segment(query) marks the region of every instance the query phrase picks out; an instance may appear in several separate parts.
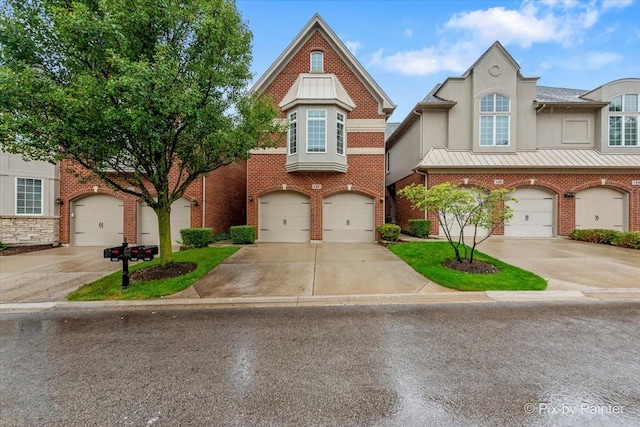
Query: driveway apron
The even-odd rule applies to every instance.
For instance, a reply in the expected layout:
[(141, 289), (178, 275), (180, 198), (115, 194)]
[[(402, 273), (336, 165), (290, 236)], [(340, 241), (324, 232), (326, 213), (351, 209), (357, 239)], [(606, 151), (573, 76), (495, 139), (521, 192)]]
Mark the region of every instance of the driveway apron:
[(455, 291), (432, 283), (416, 272), (383, 246), (373, 244), (323, 243), (293, 244), (274, 243), (263, 243), (247, 246), (229, 258), (197, 282), (194, 287), (200, 297), (279, 296), (346, 295), (439, 292)]

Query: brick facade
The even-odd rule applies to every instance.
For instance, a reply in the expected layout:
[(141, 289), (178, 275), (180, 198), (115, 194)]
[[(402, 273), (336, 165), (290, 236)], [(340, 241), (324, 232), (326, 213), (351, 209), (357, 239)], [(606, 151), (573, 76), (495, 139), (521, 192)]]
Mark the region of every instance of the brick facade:
[[(192, 202), (191, 211), (191, 227), (203, 227), (203, 208), (205, 212), (204, 227), (213, 227), (215, 233), (228, 232), (229, 226), (245, 223), (244, 203), (246, 192), (246, 161), (241, 161), (235, 164), (220, 168), (210, 173), (208, 177), (198, 179), (185, 191), (183, 198)], [(62, 201), (60, 208), (60, 244), (73, 244), (70, 234), (71, 208), (73, 202), (87, 196), (95, 194), (106, 194), (122, 200), (124, 206), (123, 211), (124, 236), (130, 244), (137, 243), (138, 235), (138, 210), (140, 200), (135, 196), (114, 190), (96, 179), (91, 179), (89, 174), (73, 162), (67, 160), (61, 163), (60, 174), (60, 197)], [(177, 176), (177, 171), (171, 171), (170, 176), (170, 182), (175, 183)], [(205, 183), (205, 196), (203, 200), (203, 179)], [(76, 173), (80, 174), (82, 178), (77, 177)], [(180, 237), (174, 236), (175, 240)]]
[[(282, 100), (301, 73), (309, 73), (311, 51), (322, 51), (324, 55), (324, 73), (334, 73), (355, 104), (355, 108), (347, 114), (347, 172), (286, 172), (285, 167), (287, 154), (253, 154), (248, 161), (248, 181), (247, 223), (256, 226), (259, 239), (259, 197), (275, 191), (294, 191), (310, 197), (311, 211), (311, 240), (322, 240), (322, 221), (323, 199), (336, 194), (350, 191), (373, 197), (375, 209), (375, 226), (384, 224), (384, 132), (350, 132), (348, 121), (355, 119), (379, 119), (386, 120), (386, 114), (380, 114), (380, 106), (379, 102), (354, 72), (352, 67), (346, 63), (320, 30), (315, 28), (280, 71), (273, 78), (263, 91), (277, 104)], [(355, 148), (379, 149), (376, 154), (349, 154), (349, 150)], [(321, 184), (321, 190), (312, 190), (312, 184)], [(287, 113), (281, 110), (280, 117), (285, 118)], [(285, 147), (287, 142), (283, 140), (280, 146)], [(304, 137), (299, 143), (305, 144)]]
[[(558, 215), (555, 219), (559, 236), (567, 236), (575, 227), (575, 198), (564, 197), (565, 192), (576, 192), (590, 188), (599, 187), (606, 187), (614, 189), (628, 195), (628, 229), (632, 231), (640, 231), (640, 187), (631, 185), (632, 179), (638, 179), (638, 175), (630, 174), (585, 172), (561, 173), (528, 173), (509, 171), (504, 172), (470, 173), (429, 173), (427, 178), (429, 187), (446, 182), (462, 185), (466, 182), (470, 186), (479, 186), (488, 190), (499, 188), (507, 188), (514, 189), (524, 187), (534, 187), (544, 189), (556, 195), (557, 205), (556, 210)], [(396, 222), (401, 225), (414, 216), (416, 211), (397, 208), (396, 213), (397, 217)], [(417, 178), (411, 176), (396, 183), (396, 192)], [(429, 215), (432, 221), (431, 234), (437, 235), (439, 231), (436, 215)], [(493, 234), (498, 235), (503, 234), (503, 227), (499, 227)], [(495, 179), (502, 179), (504, 183), (500, 185), (493, 184)], [(396, 197), (396, 203), (404, 198), (400, 196)], [(531, 180), (535, 180), (532, 186)]]

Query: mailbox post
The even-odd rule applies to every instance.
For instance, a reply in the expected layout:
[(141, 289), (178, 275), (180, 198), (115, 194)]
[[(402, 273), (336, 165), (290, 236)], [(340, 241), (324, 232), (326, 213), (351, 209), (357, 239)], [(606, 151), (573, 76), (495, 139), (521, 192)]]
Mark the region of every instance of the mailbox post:
[(158, 246), (139, 246), (129, 247), (125, 237), (121, 246), (104, 249), (103, 257), (108, 258), (113, 262), (123, 261), (122, 282), (121, 286), (122, 290), (128, 289), (130, 283), (129, 274), (129, 260), (134, 261), (142, 260), (147, 261), (154, 259), (154, 255), (158, 254)]

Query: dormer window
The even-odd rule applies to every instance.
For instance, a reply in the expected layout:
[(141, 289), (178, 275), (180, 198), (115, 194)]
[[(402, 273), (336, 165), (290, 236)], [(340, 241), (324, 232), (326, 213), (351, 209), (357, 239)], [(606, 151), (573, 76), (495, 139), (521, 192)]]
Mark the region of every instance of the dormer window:
[(324, 56), (322, 51), (312, 51), (311, 54), (310, 60), (311, 64), (310, 69), (311, 72), (322, 72), (324, 71), (323, 62), (323, 56)]
[(480, 102), (480, 146), (508, 146), (510, 137), (510, 99), (498, 94), (492, 94), (482, 98)]

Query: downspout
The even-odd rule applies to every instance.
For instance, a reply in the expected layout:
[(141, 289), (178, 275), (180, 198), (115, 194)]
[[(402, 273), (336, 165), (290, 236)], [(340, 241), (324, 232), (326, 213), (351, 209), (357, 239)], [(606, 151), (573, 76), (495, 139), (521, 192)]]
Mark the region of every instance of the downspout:
[(536, 113), (542, 112), (541, 111), (545, 108), (546, 108), (547, 105), (544, 103), (543, 102), (539, 108), (536, 108)]
[(202, 187), (202, 228), (205, 228), (205, 224), (206, 204), (206, 191), (205, 193), (206, 185), (206, 178), (203, 174), (202, 179), (203, 180)]

